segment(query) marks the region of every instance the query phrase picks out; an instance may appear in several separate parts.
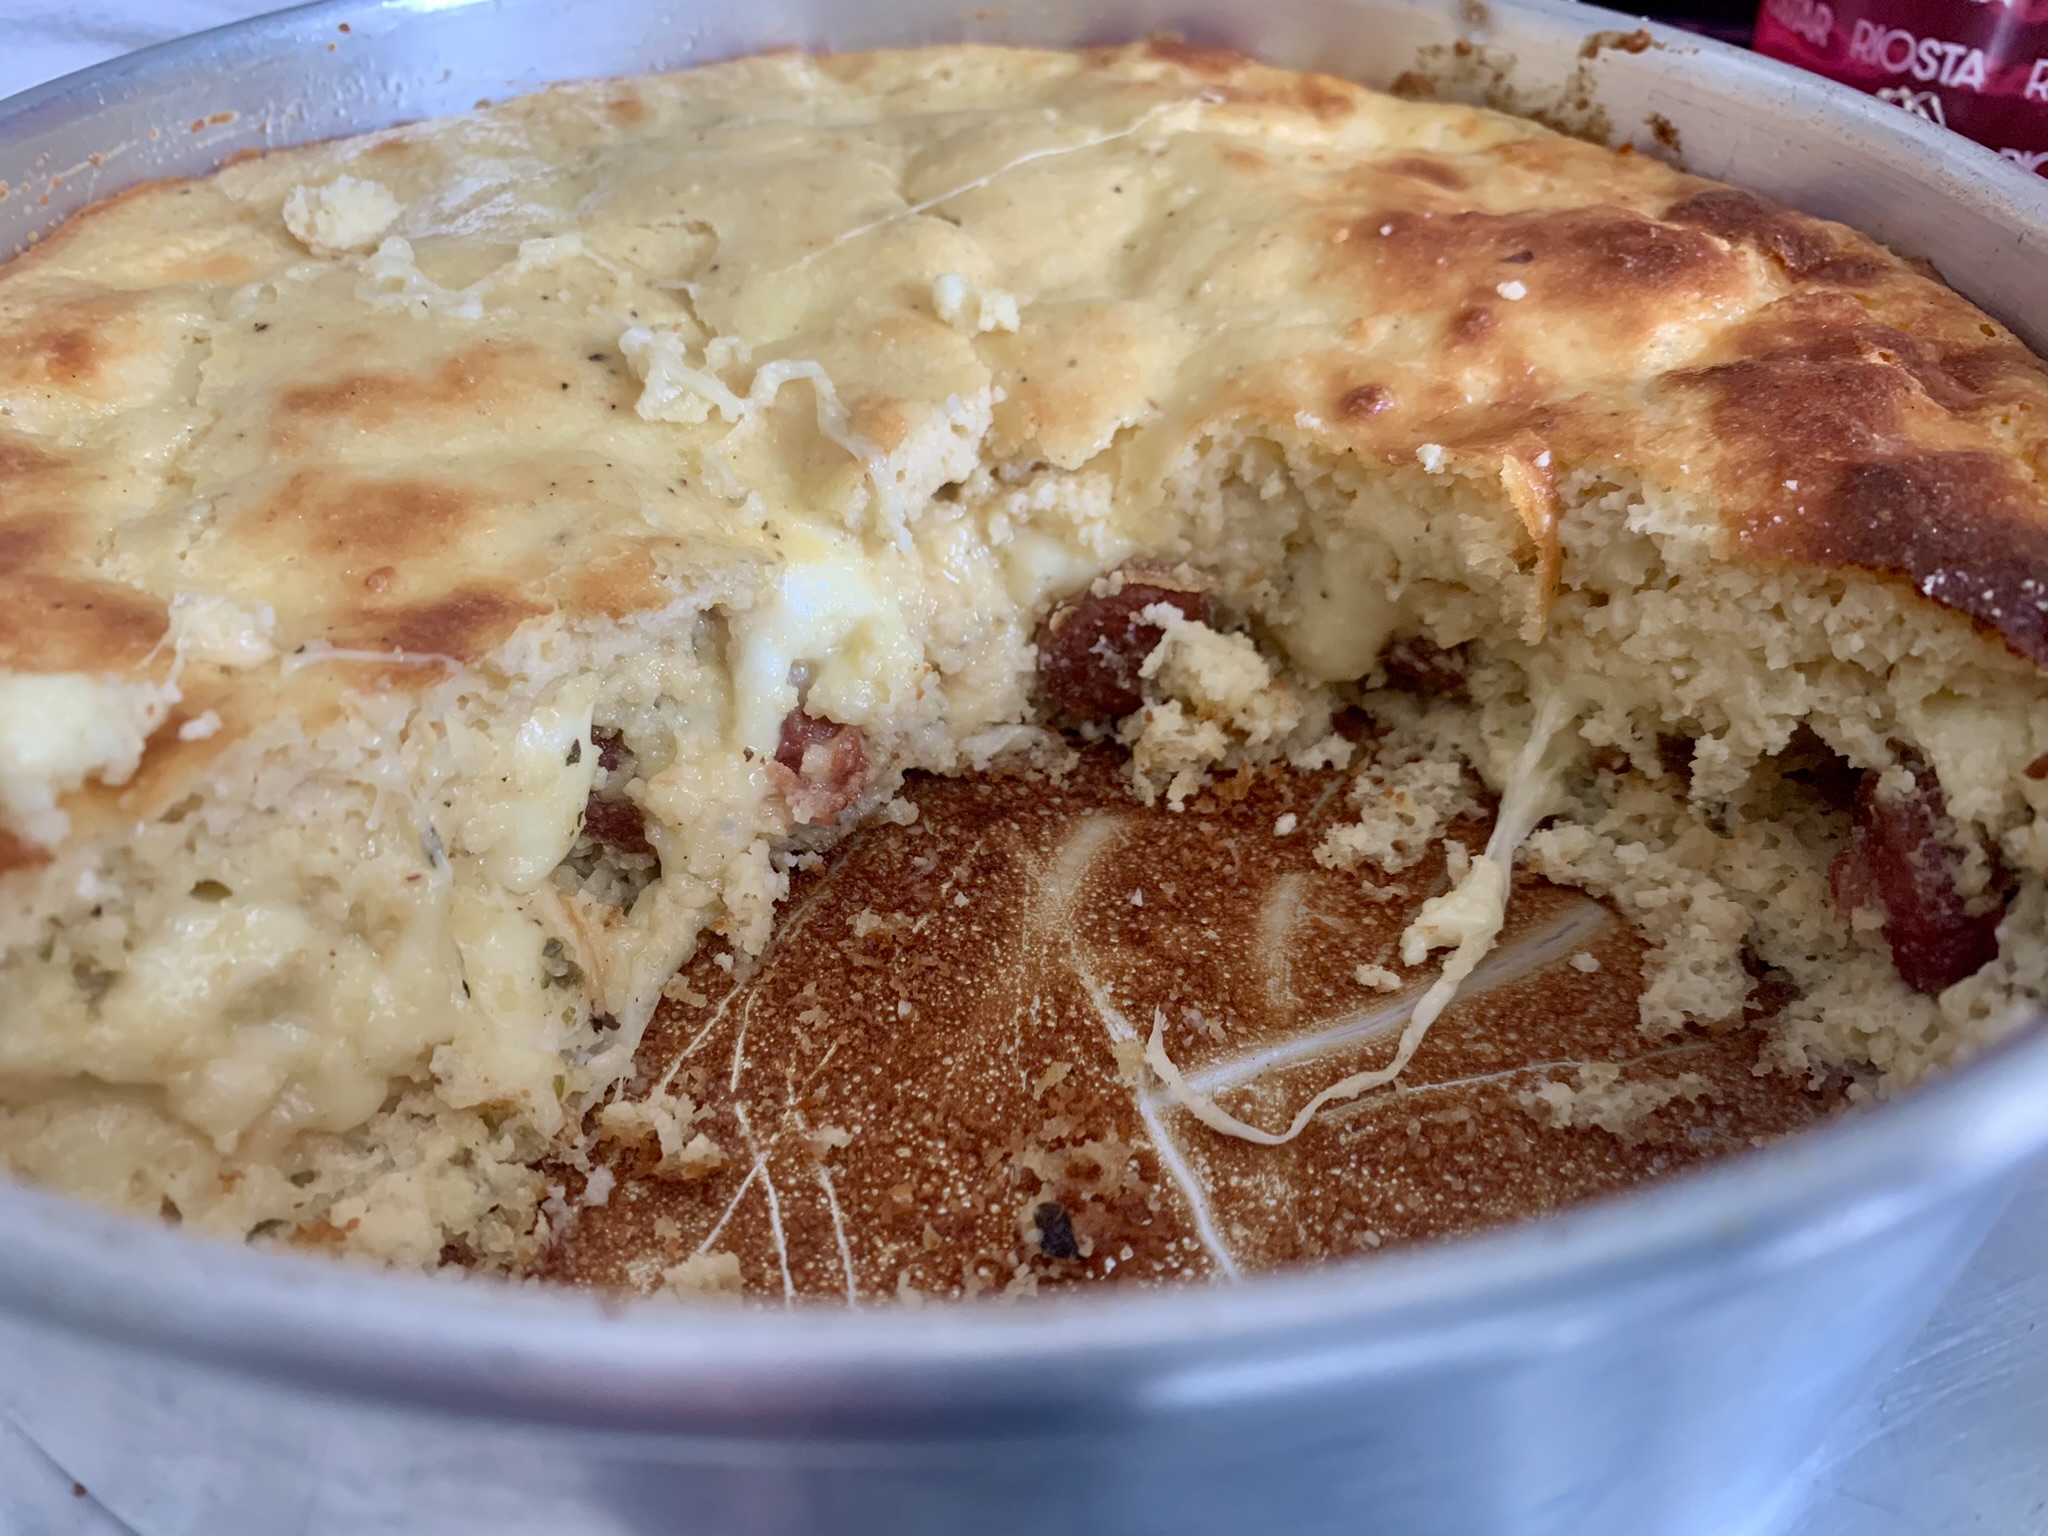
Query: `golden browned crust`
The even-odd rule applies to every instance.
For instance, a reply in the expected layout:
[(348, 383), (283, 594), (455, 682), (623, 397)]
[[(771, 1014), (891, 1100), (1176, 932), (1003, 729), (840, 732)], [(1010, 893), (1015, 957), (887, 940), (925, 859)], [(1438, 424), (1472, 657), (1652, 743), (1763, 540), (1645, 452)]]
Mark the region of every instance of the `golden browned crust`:
[(1850, 295), (1807, 291), (1733, 334), (1723, 351), (1733, 359), (1676, 375), (1671, 382), (1700, 401), (1723, 455), (1744, 460), (1726, 508), (1741, 547), (1757, 556), (1904, 577), (1921, 595), (1967, 614), (2029, 660), (2048, 665), (2048, 524), (2031, 460), (2034, 442), (2011, 443), (2043, 404), (2044, 368), (2024, 347), (1960, 305), (1925, 304), (1928, 313), (1896, 316), (1910, 331)]
[[(0, 658), (17, 669), (129, 670), (151, 651), (176, 590), (224, 590), (278, 607), (280, 644), (426, 650), (474, 662), (537, 615), (621, 617), (735, 554), (720, 489), (678, 482), (675, 427), (634, 416), (637, 386), (616, 349), (621, 325), (676, 313), (674, 264), (739, 334), (828, 353), (854, 432), (893, 453), (984, 363), (999, 453), (1078, 466), (1129, 427), (1166, 447), (1247, 415), (1285, 423), (1363, 454), (1408, 461), (1426, 444), (1501, 455), (1531, 536), (1546, 549), (1540, 479), (1611, 461), (1721, 508), (1728, 557), (1871, 571), (1968, 615), (2025, 657), (2048, 662), (2048, 515), (2035, 480), (2048, 378), (2013, 337), (1938, 284), (1855, 234), (1665, 167), (1463, 107), (1402, 104), (1325, 76), (1271, 70), (1227, 50), (1157, 41), (1074, 56), (981, 50), (743, 62), (709, 74), (558, 91), (505, 109), (477, 143), (537, 156), (536, 206), (594, 195), (602, 215), (408, 215), (430, 286), (451, 294), (497, 267), (502, 284), (468, 317), (369, 299), (359, 252), (311, 266), (276, 212), (289, 185), (346, 167), (388, 179), (419, 208), (454, 207), (465, 133), (426, 127), (127, 193), (0, 272), (0, 489), (7, 553)], [(710, 155), (686, 195), (705, 230), (678, 245), (669, 213), (622, 217), (611, 198), (678, 194), (649, 158), (712, 142), (748, 109), (797, 113), (822, 95), (940, 157), (937, 125), (964, 107), (1025, 160), (984, 188), (980, 161), (912, 173), (876, 207), (924, 235), (842, 260), (835, 212), (779, 232), (733, 211), (748, 160)], [(965, 373), (956, 339), (928, 318), (926, 241), (951, 229), (995, 252), (1025, 305), (1020, 329), (983, 336)], [(515, 237), (579, 231), (609, 255), (510, 272)], [(816, 264), (817, 287), (775, 298), (782, 321), (749, 320), (748, 281)], [(1045, 105), (1104, 150), (1047, 156), (1031, 125)], [(818, 164), (866, 176), (872, 140), (845, 139)], [(1142, 127), (1153, 121), (1182, 191), (1169, 195)], [(804, 495), (855, 481), (795, 467)], [(951, 183), (948, 210), (899, 211)], [(777, 176), (814, 151), (770, 150)], [(643, 515), (658, 495), (681, 519)]]

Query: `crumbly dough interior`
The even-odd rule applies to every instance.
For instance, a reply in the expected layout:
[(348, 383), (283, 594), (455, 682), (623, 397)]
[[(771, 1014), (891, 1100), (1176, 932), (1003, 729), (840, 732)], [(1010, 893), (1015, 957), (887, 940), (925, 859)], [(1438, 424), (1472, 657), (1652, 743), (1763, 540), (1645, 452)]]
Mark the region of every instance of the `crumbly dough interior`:
[[(1520, 866), (1611, 899), (1656, 945), (1642, 1027), (1665, 1033), (1738, 1021), (1765, 977), (1784, 990), (1764, 1068), (1849, 1076), (1868, 1094), (1901, 1089), (2015, 1028), (2047, 990), (2048, 687), (2035, 663), (1886, 571), (1746, 552), (1727, 519), (1778, 465), (1723, 462), (1676, 376), (1759, 351), (1740, 329), (1809, 305), (1811, 284), (1763, 243), (1657, 219), (1708, 184), (1475, 109), (1410, 103), (1183, 49), (1072, 55), (949, 49), (827, 60), (756, 58), (659, 79), (566, 87), (458, 119), (260, 158), (100, 209), (0, 273), (0, 526), (27, 592), (0, 643), (0, 1161), (25, 1178), (232, 1237), (322, 1246), (406, 1266), (518, 1269), (549, 1240), (549, 1162), (587, 1160), (584, 1124), (624, 1074), (664, 985), (709, 930), (758, 951), (793, 863), (893, 801), (902, 777), (1057, 757), (1034, 638), (1052, 605), (1146, 560), (1199, 575), (1217, 605), (1207, 624), (1164, 609), (1123, 740), (1136, 794), (1180, 804), (1218, 773), (1266, 763), (1357, 767), (1356, 817), (1318, 856), (1372, 874), (1409, 865), (1469, 803), (1458, 763), (1505, 792), (1540, 698), (1561, 700), (1566, 748)], [(1815, 751), (1860, 770), (1924, 773), (2016, 880), (1992, 963), (1932, 997), (1906, 987), (1873, 925), (1837, 911), (1827, 877), (1850, 820), (1798, 770)], [(869, 769), (833, 814), (800, 817), (776, 754), (792, 714), (858, 730)], [(1461, 217), (1484, 218), (1467, 295), (1429, 258), (1374, 254)], [(1457, 688), (1399, 688), (1385, 658), (1405, 640), (1463, 657)], [(1887, 257), (1868, 279), (1951, 328), (1975, 313)], [(1619, 268), (1602, 255), (1636, 224), (1680, 233)], [(642, 839), (597, 836), (597, 801), (630, 805)], [(1337, 729), (1347, 709), (1372, 722), (1362, 746)]]

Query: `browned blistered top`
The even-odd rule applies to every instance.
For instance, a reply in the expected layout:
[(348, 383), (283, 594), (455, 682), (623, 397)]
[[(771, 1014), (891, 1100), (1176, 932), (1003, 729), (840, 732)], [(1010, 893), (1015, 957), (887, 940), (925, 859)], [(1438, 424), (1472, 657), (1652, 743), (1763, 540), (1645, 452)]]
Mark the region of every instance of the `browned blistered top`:
[[(972, 47), (814, 59), (782, 54), (671, 76), (562, 88), (465, 117), (242, 162), (205, 181), (145, 187), (76, 220), (0, 275), (0, 667), (126, 673), (156, 667), (168, 600), (190, 590), (274, 607), (281, 653), (312, 642), (480, 661), (535, 619), (611, 619), (694, 593), (743, 605), (805, 538), (857, 556), (934, 559), (955, 501), (928, 499), (973, 463), (1096, 469), (1110, 480), (1114, 537), (1059, 563), (1005, 567), (1004, 582), (1030, 608), (1104, 551), (1185, 550), (1173, 471), (1197, 445), (1241, 432), (1295, 447), (1410, 463), (1431, 444), (1459, 463), (1500, 459), (1530, 534), (1552, 543), (1551, 483), (1589, 465), (1671, 492), (1727, 558), (1878, 571), (1970, 616), (2024, 657), (2048, 663), (2048, 517), (2037, 482), (2048, 391), (2040, 362), (1967, 302), (1864, 238), (1626, 152), (1610, 152), (1489, 111), (1397, 99), (1207, 49), (1158, 44), (1072, 55)], [(652, 420), (622, 338), (638, 326), (674, 333), (691, 367), (741, 396), (764, 363), (815, 362), (844, 414), (827, 432), (821, 386), (795, 381), (738, 426), (714, 408)], [(389, 193), (388, 214), (300, 239), (287, 230), (286, 197), (347, 174)], [(287, 704), (299, 684), (244, 673), (219, 687)], [(375, 685), (402, 688), (438, 672), (373, 670)], [(962, 312), (942, 315), (936, 283), (965, 284)], [(226, 707), (216, 752), (257, 712)]]

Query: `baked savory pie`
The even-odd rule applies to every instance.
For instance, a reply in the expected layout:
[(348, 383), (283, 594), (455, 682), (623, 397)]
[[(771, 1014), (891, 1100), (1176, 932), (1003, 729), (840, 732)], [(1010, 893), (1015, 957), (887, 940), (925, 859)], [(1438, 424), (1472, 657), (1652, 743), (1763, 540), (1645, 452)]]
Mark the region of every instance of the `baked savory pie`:
[[(1847, 229), (1496, 113), (1391, 97), (1197, 48), (1161, 44), (1079, 54), (962, 47), (832, 58), (758, 57), (658, 78), (564, 87), (458, 118), (238, 162), (201, 181), (143, 187), (72, 221), (0, 272), (0, 1158), (23, 1178), (213, 1231), (326, 1244), (403, 1265), (532, 1268), (568, 1218), (563, 1169), (594, 1206), (604, 1147), (631, 1143), (681, 1181), (748, 1158), (670, 1075), (629, 1074), (658, 1003), (695, 1007), (686, 962), (747, 968), (788, 889), (848, 827), (914, 821), (906, 773), (1120, 773), (1139, 800), (1180, 808), (1271, 764), (1330, 780), (1311, 860), (1370, 894), (1431, 858), (1444, 875), (1383, 959), (1351, 968), (1360, 1000), (1412, 1002), (1376, 1063), (1234, 1096), (1198, 1071), (1209, 1021), (1153, 1011), (1116, 1041), (1120, 1069), (1236, 1160), (1281, 1157), (1321, 1111), (1384, 1093), (1500, 937), (1514, 869), (1604, 900), (1647, 944), (1636, 1026), (1655, 1042), (1766, 1020), (1755, 1066), (1863, 1098), (1904, 1087), (2024, 1022), (2048, 985), (2048, 503), (2041, 488), (2048, 377), (2013, 336), (1923, 272)], [(1627, 1108), (1611, 1072), (1540, 1089), (1529, 1113), (1598, 1124)], [(728, 1286), (713, 1232), (668, 1277), (678, 1289)], [(1077, 1244), (1062, 1213), (1027, 1229), (1047, 1254)], [(811, 1141), (890, 1132), (817, 1122)]]

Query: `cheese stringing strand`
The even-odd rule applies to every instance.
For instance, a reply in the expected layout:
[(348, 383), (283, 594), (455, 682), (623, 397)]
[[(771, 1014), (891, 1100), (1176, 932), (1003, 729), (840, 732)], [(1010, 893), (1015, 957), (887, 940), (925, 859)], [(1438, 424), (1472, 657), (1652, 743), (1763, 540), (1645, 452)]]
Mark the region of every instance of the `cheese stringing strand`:
[(1413, 964), (1447, 939), (1431, 941), (1427, 924), (1457, 924), (1464, 929), (1434, 983), (1419, 999), (1403, 1029), (1395, 1055), (1388, 1065), (1349, 1076), (1321, 1090), (1303, 1105), (1283, 1132), (1271, 1132), (1234, 1117), (1207, 1094), (1191, 1088), (1165, 1049), (1163, 1012), (1155, 1010), (1144, 1058), (1169, 1096), (1210, 1129), (1260, 1145), (1279, 1146), (1296, 1139), (1322, 1108), (1396, 1081), (1433, 1025), (1495, 943), (1503, 925), (1515, 852), (1549, 810), (1557, 784), (1556, 774), (1541, 771), (1551, 744), (1578, 715), (1559, 692), (1543, 696), (1527, 739), (1511, 771), (1486, 848), (1454, 889), (1427, 902), (1403, 938), (1404, 958)]

